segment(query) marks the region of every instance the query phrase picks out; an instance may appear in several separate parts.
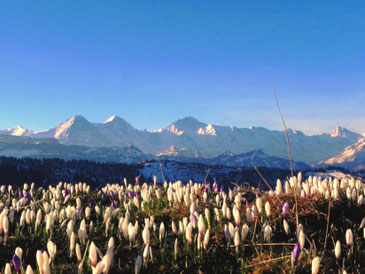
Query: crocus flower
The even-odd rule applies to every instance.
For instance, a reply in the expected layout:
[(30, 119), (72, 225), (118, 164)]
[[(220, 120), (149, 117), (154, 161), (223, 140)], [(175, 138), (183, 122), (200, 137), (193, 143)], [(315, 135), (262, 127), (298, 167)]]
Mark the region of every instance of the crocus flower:
[(269, 217), (271, 216), (271, 206), (268, 200), (265, 204), (265, 212), (268, 218)]
[(93, 241), (90, 245), (89, 250), (89, 257), (92, 267), (96, 267), (97, 265), (97, 252), (96, 247)]
[(29, 274), (34, 274), (34, 272), (31, 266), (29, 264), (26, 269), (26, 272), (24, 273)]
[(119, 204), (118, 201), (113, 201), (111, 204), (111, 208), (116, 209), (114, 208), (118, 208)]
[(5, 267), (5, 269), (4, 273), (7, 274), (11, 274), (12, 273), (11, 270), (11, 266), (8, 262)]
[(146, 261), (148, 259), (150, 246), (151, 245), (147, 244), (144, 249), (143, 254), (143, 261)]
[(132, 198), (133, 196), (133, 192), (132, 191), (128, 191), (128, 198)]
[(91, 199), (89, 201), (89, 207), (92, 208), (93, 207), (95, 202), (93, 201), (95, 200)]
[(21, 262), (19, 257), (15, 254), (14, 253), (12, 260), (12, 262), (16, 271), (19, 272), (20, 272), (21, 268)]
[(312, 261), (312, 274), (317, 274), (319, 270), (320, 263), (320, 259), (319, 257), (315, 257)]
[(301, 250), (300, 245), (299, 243), (296, 243), (292, 252), (292, 262), (293, 266), (295, 265), (299, 257), (300, 253)]
[(346, 237), (346, 244), (350, 246), (354, 245), (353, 244), (353, 234), (351, 229), (347, 229), (345, 237)]
[(114, 193), (111, 189), (109, 192), (109, 196), (113, 199), (114, 199)]
[(139, 202), (141, 200), (141, 196), (140, 192), (136, 192), (136, 194), (135, 195)]
[(282, 215), (285, 216), (288, 214), (289, 210), (289, 204), (286, 202), (285, 202), (282, 207), (281, 210)]
[(335, 255), (336, 259), (339, 259), (341, 255), (341, 244), (339, 240), (336, 242), (335, 249)]

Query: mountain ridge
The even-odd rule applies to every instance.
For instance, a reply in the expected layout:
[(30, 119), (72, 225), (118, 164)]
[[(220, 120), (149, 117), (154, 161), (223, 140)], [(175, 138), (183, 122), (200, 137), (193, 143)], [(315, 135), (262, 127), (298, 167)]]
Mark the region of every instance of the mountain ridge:
[[(281, 158), (287, 158), (286, 141), (283, 131), (271, 130), (261, 127), (237, 128), (239, 127), (216, 125), (203, 123), (191, 116), (179, 119), (163, 129), (155, 130), (140, 130), (136, 129), (121, 117), (113, 115), (102, 123), (89, 122), (86, 118), (79, 114), (70, 118), (51, 129), (37, 132), (22, 128), (17, 130), (1, 130), (0, 135), (12, 135), (27, 136), (33, 138), (53, 138), (66, 145), (84, 145), (92, 147), (124, 147), (132, 145), (138, 148), (145, 154), (160, 155), (167, 153), (172, 146), (178, 150), (173, 152), (174, 156), (182, 156), (210, 158), (216, 157), (228, 150), (236, 154), (240, 154), (259, 149), (269, 155)], [(338, 127), (330, 132), (319, 135), (308, 136), (298, 130), (288, 129), (292, 148), (293, 159), (311, 165), (335, 156), (348, 146), (357, 142), (363, 136), (342, 127)]]

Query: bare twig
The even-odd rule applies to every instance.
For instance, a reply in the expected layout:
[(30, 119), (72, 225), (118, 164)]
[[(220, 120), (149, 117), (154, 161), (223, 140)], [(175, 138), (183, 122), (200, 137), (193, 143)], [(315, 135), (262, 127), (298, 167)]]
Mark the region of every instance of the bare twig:
[(329, 225), (330, 217), (331, 202), (329, 202), (328, 207), (327, 222), (326, 233), (325, 238), (324, 249), (326, 249), (328, 234)]
[(165, 179), (162, 167), (162, 163), (161, 162), (160, 157), (158, 157), (159, 161), (160, 169), (163, 182), (165, 182)]
[(208, 168), (204, 181), (204, 183), (206, 183), (208, 175), (211, 169), (209, 168)]
[[(272, 86), (273, 92), (278, 109), (284, 128), (286, 137), (288, 153), (290, 168), (292, 178), (294, 176), (292, 158), (291, 149), (288, 131), (284, 118), (281, 112), (280, 106), (278, 101), (276, 93), (275, 88), (276, 87)], [(294, 190), (296, 210), (296, 225), (297, 229), (296, 230), (298, 235), (299, 221), (298, 213), (297, 200), (297, 185), (296, 183), (294, 187), (295, 188)]]
[(273, 92), (275, 99), (279, 114), (280, 114), (281, 120), (283, 124), (285, 132), (287, 144), (288, 152), (289, 161), (291, 174), (292, 178), (294, 176), (293, 167), (292, 158), (290, 142), (289, 137), (288, 130), (283, 116), (281, 111), (279, 103), (277, 97), (276, 93), (275, 88), (276, 87), (272, 86)]
[(255, 266), (257, 265), (264, 264), (279, 260), (286, 259), (291, 257), (291, 255), (286, 255), (288, 256), (284, 256), (277, 258), (275, 258), (263, 261), (253, 264), (246, 266), (246, 268), (250, 268)]

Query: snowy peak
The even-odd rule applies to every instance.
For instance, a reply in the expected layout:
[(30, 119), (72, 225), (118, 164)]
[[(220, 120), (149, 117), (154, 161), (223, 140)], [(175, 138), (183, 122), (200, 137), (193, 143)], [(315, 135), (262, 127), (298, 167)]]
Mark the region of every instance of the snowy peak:
[(357, 139), (363, 136), (360, 136), (362, 135), (353, 132), (343, 127), (338, 126), (329, 133), (330, 136), (333, 137), (348, 138), (353, 139), (353, 138)]
[(208, 125), (204, 128), (199, 128), (197, 132), (198, 134), (203, 135), (211, 135), (215, 136), (217, 135), (216, 130), (213, 126), (214, 125), (210, 124)]
[(166, 128), (166, 130), (174, 134), (178, 135), (182, 135), (184, 132), (183, 130), (179, 131), (179, 130), (176, 126), (175, 124), (171, 124), (170, 126)]
[(200, 128), (204, 127), (208, 126), (207, 125), (190, 116), (182, 119), (180, 119), (173, 123), (168, 127), (165, 129), (175, 134), (180, 135), (184, 132), (192, 134), (199, 130)]
[(318, 165), (329, 165), (342, 166), (346, 168), (357, 170), (358, 169), (364, 169), (365, 167), (365, 138), (361, 138), (356, 143), (345, 148), (340, 154), (325, 161), (321, 161)]
[(0, 130), (0, 135), (4, 135), (21, 136), (31, 136), (33, 132), (33, 131), (30, 130), (25, 128), (20, 125), (16, 126), (18, 127), (6, 129), (4, 130)]
[(89, 123), (83, 116), (79, 115), (75, 116), (74, 116), (68, 119), (63, 123), (62, 123), (56, 127), (54, 137), (57, 139), (63, 139), (67, 137), (69, 132), (68, 133), (69, 130), (74, 124), (78, 125), (82, 126), (81, 125)]
[(119, 124), (123, 123), (124, 124), (128, 124), (125, 120), (118, 116), (114, 115), (112, 116), (105, 121), (104, 124), (115, 123), (115, 124)]
[(348, 132), (349, 132), (346, 128), (338, 126), (339, 127), (337, 127), (330, 132), (330, 136), (333, 137), (347, 137)]
[(103, 124), (104, 125), (108, 127), (112, 127), (118, 129), (130, 129), (135, 130), (129, 123), (120, 117), (115, 115), (112, 116), (106, 120)]
[(16, 136), (30, 136), (32, 133), (32, 131), (28, 129), (23, 128), (21, 125), (19, 125), (13, 129), (12, 128), (12, 132), (11, 135)]

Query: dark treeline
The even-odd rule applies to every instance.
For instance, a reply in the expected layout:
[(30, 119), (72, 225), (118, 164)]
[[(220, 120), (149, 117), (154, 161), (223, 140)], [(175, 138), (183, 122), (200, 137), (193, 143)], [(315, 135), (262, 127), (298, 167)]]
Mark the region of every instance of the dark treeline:
[[(0, 157), (0, 185), (10, 184), (19, 186), (25, 183), (30, 183), (35, 182), (36, 186), (43, 186), (54, 185), (61, 181), (72, 183), (85, 182), (89, 184), (93, 187), (101, 187), (108, 183), (122, 183), (124, 177), (129, 183), (135, 183), (135, 177), (140, 174), (140, 169), (143, 168), (143, 163), (139, 163), (131, 165), (118, 163), (104, 163), (85, 160), (70, 160), (68, 161), (56, 158), (46, 159)], [(252, 186), (259, 187), (263, 189), (267, 189), (266, 185), (253, 168), (247, 168), (243, 167), (234, 169), (229, 168), (210, 166), (199, 164), (203, 170), (212, 169), (207, 178), (207, 182), (213, 182), (215, 180), (226, 188), (235, 186), (232, 182), (239, 184), (249, 183)], [(277, 178), (284, 179), (290, 175), (290, 171), (278, 169), (260, 168), (260, 171), (269, 183), (274, 185)], [(151, 182), (153, 178), (144, 178), (141, 175), (140, 182), (148, 181)], [(165, 180), (177, 180), (182, 178), (171, 178), (167, 176)], [(197, 168), (191, 171), (197, 173)], [(181, 167), (188, 164), (181, 163)]]
[(57, 184), (59, 181), (76, 183), (79, 182), (86, 182), (94, 187), (105, 185), (107, 183), (121, 183), (123, 178), (127, 178), (128, 182), (134, 182), (137, 171), (137, 166), (115, 163), (101, 163), (84, 160), (74, 160), (66, 161), (58, 158), (46, 159), (22, 158), (0, 157), (0, 185), (8, 184), (17, 185), (21, 185), (25, 183), (35, 182), (37, 186), (44, 186)]

